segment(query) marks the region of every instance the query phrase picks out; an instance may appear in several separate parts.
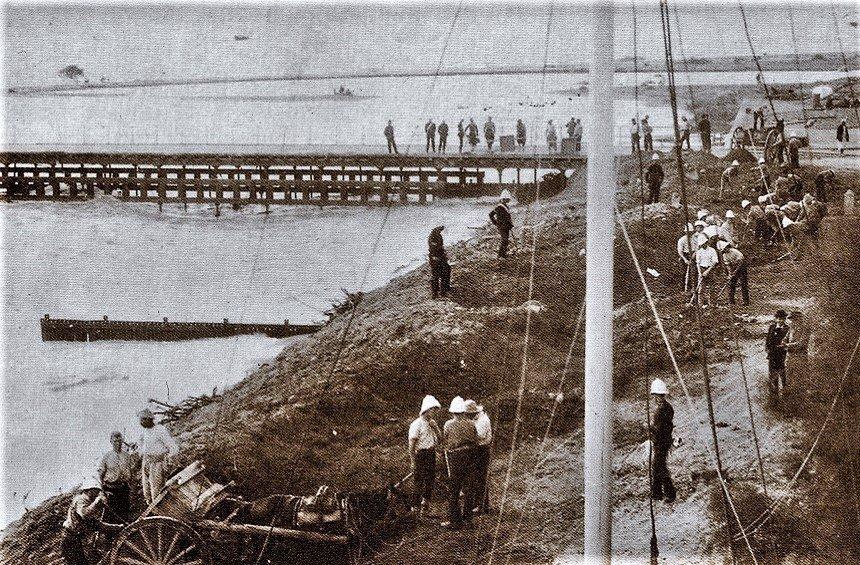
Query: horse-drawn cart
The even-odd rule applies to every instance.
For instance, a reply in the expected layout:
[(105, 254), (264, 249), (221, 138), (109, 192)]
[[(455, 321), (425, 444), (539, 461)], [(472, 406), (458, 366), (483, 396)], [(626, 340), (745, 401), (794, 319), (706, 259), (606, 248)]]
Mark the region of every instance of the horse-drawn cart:
[[(373, 519), (380, 520), (391, 513), (391, 489), (380, 489), (377, 496), (380, 509), (358, 508), (360, 498), (370, 500), (370, 490), (363, 493), (334, 493), (323, 487), (314, 495), (305, 497), (278, 495), (251, 502), (228, 496), (229, 486), (211, 482), (203, 474), (204, 467), (197, 461), (172, 477), (158, 496), (137, 519), (126, 526), (113, 538), (112, 547), (101, 562), (110, 565), (212, 565), (216, 563), (242, 561), (249, 558), (253, 560), (279, 539), (339, 546), (345, 555), (351, 553), (355, 540), (361, 537)], [(224, 549), (224, 545), (243, 554), (239, 555)]]

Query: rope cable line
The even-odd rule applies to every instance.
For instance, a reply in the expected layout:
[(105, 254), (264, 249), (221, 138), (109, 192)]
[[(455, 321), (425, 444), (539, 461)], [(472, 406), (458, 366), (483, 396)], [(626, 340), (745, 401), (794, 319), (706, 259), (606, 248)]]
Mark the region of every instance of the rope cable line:
[(751, 427), (761, 480), (764, 494), (767, 496), (767, 487), (763, 463), (757, 431), (753, 412), (748, 380), (745, 369), (745, 365), (738, 338), (735, 332), (734, 339), (735, 346), (737, 353), (741, 371), (747, 403)]
[(839, 22), (834, 3), (830, 0), (829, 5), (834, 25), (837, 40), (839, 45), (841, 57), (846, 75), (846, 79), (849, 89), (851, 99), (848, 103), (853, 107), (857, 126), (860, 126), (860, 108), (854, 103), (856, 99), (854, 89), (854, 80), (850, 73), (850, 70), (844, 48)]
[(743, 5), (742, 0), (738, 0), (738, 5), (741, 16), (746, 39), (759, 74), (761, 84), (763, 88), (775, 120), (778, 118), (773, 102), (770, 90), (765, 79), (763, 70), (759, 59), (755, 51), (754, 45), (752, 40), (746, 15)]

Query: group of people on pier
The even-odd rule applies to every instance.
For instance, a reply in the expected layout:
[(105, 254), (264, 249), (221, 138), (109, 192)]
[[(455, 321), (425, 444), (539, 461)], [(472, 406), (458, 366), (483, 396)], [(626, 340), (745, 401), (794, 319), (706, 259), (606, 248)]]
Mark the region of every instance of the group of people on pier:
[[(481, 142), (481, 131), (486, 145), (486, 152), (491, 154), (497, 151), (505, 152), (524, 151), (527, 143), (527, 129), (522, 119), (517, 119), (514, 126), (515, 134), (506, 138), (498, 135), (497, 126), (492, 117), (488, 116), (481, 129), (473, 118), (462, 119), (457, 123), (458, 153), (476, 153)], [(450, 127), (444, 118), (438, 124), (431, 118), (424, 124), (425, 142), (425, 153), (447, 153)], [(567, 136), (567, 145), (561, 144), (565, 152), (581, 152), (583, 141), (583, 125), (580, 119), (572, 117), (565, 125)], [(547, 154), (560, 152), (559, 139), (559, 132), (553, 120), (548, 119), (545, 132)], [(386, 139), (388, 154), (399, 154), (392, 119), (387, 124), (382, 133)], [(497, 138), (500, 143), (496, 145)]]

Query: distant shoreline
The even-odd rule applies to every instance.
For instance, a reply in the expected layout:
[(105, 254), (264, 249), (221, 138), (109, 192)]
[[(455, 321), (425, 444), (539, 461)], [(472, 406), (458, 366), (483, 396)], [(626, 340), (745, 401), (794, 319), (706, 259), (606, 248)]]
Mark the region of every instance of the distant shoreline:
[[(107, 89), (136, 88), (266, 82), (285, 82), (327, 80), (343, 80), (377, 78), (406, 78), (501, 75), (557, 74), (584, 74), (588, 72), (587, 66), (583, 64), (575, 65), (539, 67), (506, 67), (477, 69), (413, 70), (385, 71), (372, 69), (354, 73), (289, 74), (264, 76), (145, 79), (115, 82), (85, 83), (80, 82), (45, 85), (15, 85), (7, 87), (6, 93), (23, 95), (49, 92), (88, 91)], [(841, 53), (812, 54), (801, 55), (799, 62), (789, 55), (769, 55), (760, 58), (765, 73), (790, 71), (809, 72), (838, 72), (846, 69)], [(677, 72), (758, 72), (752, 57), (723, 57), (719, 58), (692, 58), (678, 65)], [(638, 72), (645, 75), (665, 72), (663, 64), (654, 61), (642, 60), (638, 62)], [(631, 58), (617, 60), (616, 73), (634, 73), (636, 64)], [(848, 70), (853, 71), (860, 70), (860, 52), (846, 55)]]

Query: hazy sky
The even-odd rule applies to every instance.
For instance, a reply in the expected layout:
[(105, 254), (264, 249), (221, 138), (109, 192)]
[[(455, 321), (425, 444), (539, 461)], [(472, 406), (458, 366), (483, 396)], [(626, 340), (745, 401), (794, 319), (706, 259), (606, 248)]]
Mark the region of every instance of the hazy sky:
[[(455, 3), (428, 5), (368, 4), (311, 4), (298, 2), (274, 5), (188, 4), (117, 4), (5, 5), (4, 74), (9, 84), (36, 84), (58, 81), (57, 70), (70, 63), (83, 67), (92, 79), (123, 80), (152, 77), (254, 76), (303, 72), (346, 72), (373, 69), (434, 69), (439, 63), (446, 37), (450, 34), (442, 64), (445, 68), (511, 65), (540, 66), (544, 58), (550, 3), (500, 4), (464, 2), (460, 11)], [(796, 23), (797, 50), (803, 52), (838, 51), (834, 12), (846, 50), (858, 49), (857, 12), (854, 3), (837, 3), (832, 13), (830, 3), (771, 4), (758, 2), (745, 5), (757, 53), (792, 53), (789, 10)], [(687, 56), (749, 55), (737, 2), (717, 4), (681, 4), (677, 7), (684, 50)], [(590, 50), (584, 36), (588, 24), (586, 7), (580, 4), (554, 3), (549, 24), (549, 64), (572, 64), (586, 61)], [(636, 2), (641, 57), (659, 59), (662, 55), (661, 30), (657, 0)], [(616, 17), (616, 58), (632, 56), (632, 3), (620, 2)], [(234, 35), (249, 35), (248, 41), (234, 41)]]

